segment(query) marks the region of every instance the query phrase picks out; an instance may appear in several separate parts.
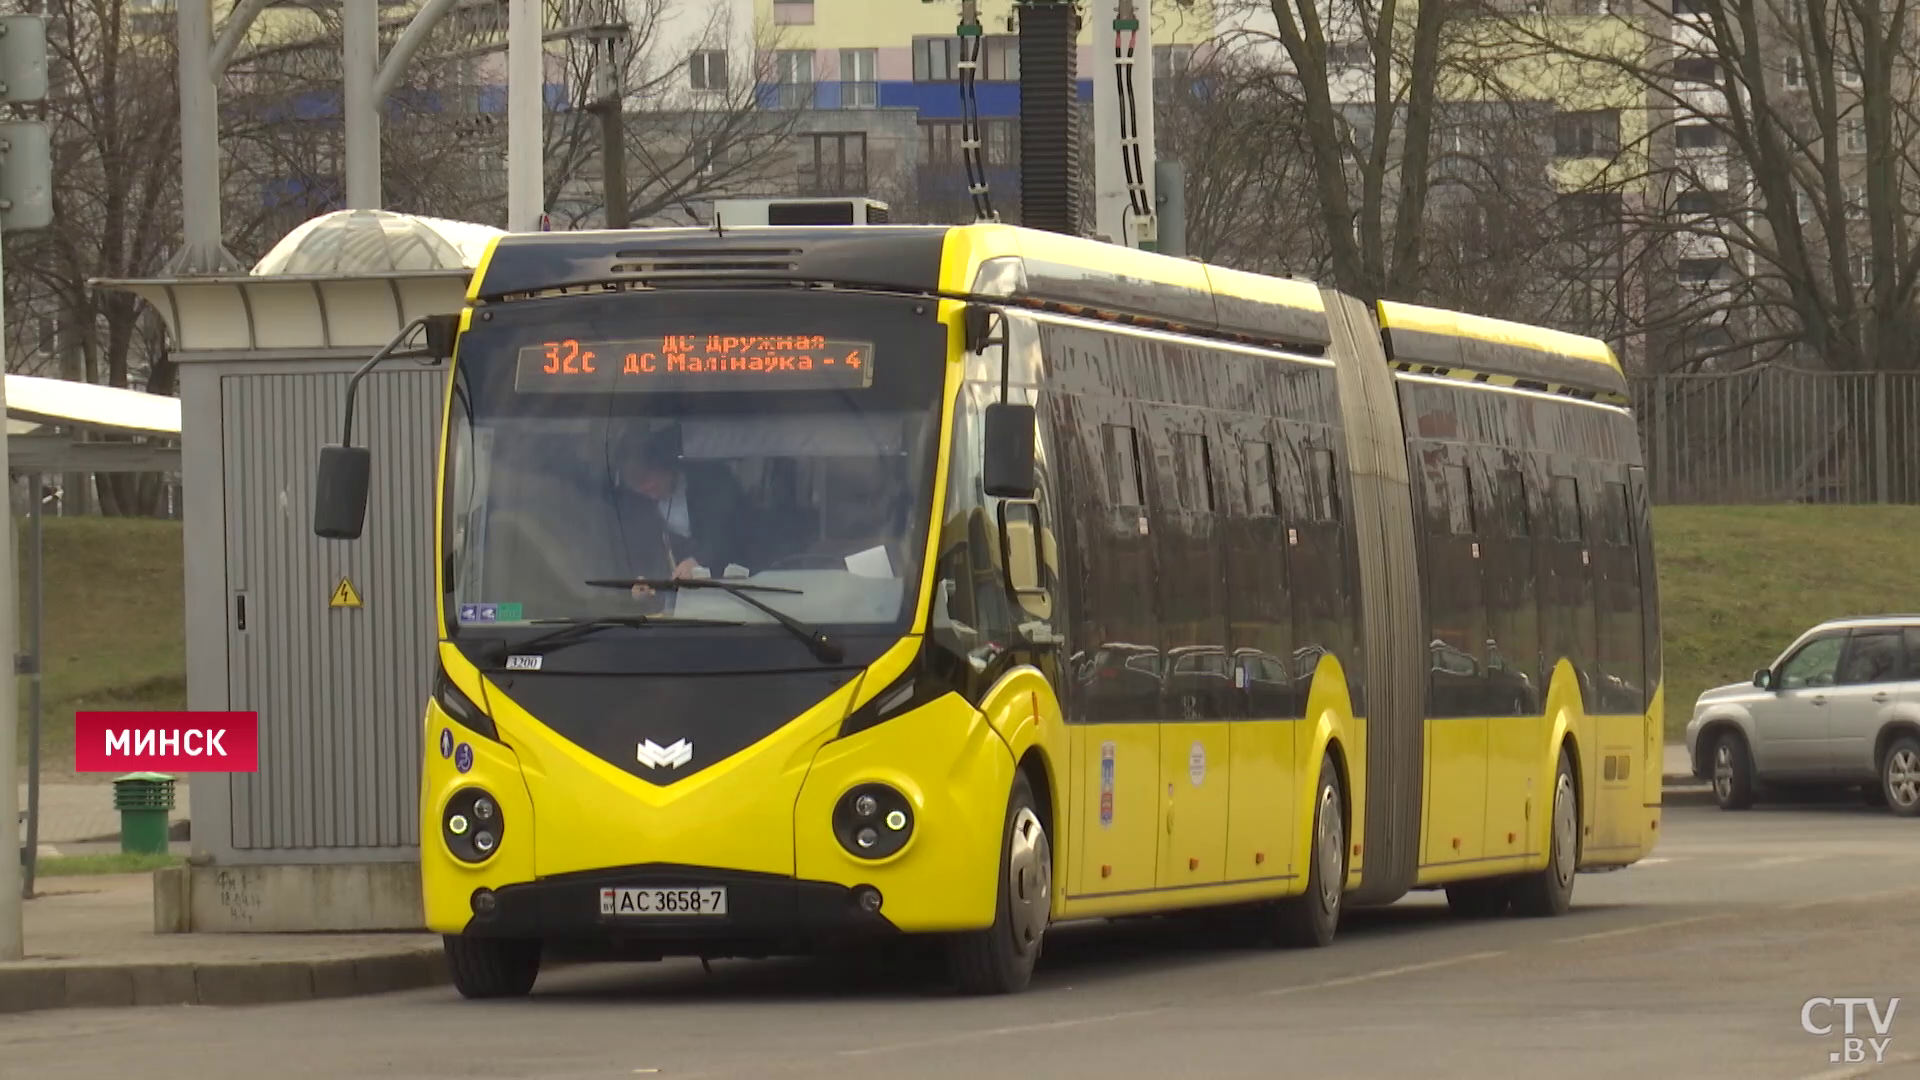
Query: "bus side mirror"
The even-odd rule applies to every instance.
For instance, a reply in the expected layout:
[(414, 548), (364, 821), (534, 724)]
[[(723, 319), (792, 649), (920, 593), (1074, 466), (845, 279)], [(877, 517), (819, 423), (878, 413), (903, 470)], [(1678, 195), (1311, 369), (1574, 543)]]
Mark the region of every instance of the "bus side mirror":
[(367, 447), (329, 445), (321, 449), (317, 475), (314, 514), (314, 531), (320, 538), (352, 540), (362, 535), (369, 491), (371, 455)]
[(1036, 491), (1034, 476), (1036, 411), (1032, 405), (996, 401), (985, 408), (983, 477), (985, 494), (998, 498), (1032, 499)]
[(459, 314), (441, 314), (424, 317), (423, 324), (426, 351), (433, 360), (443, 362), (452, 358), (461, 319)]

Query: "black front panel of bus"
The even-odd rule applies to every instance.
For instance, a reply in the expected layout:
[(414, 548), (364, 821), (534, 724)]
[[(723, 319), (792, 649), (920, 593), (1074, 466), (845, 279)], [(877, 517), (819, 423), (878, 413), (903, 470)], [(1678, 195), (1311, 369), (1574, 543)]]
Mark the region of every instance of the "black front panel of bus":
[[(842, 688), (859, 673), (854, 667), (805, 671), (710, 675), (606, 676), (517, 672), (495, 677), (499, 691), (565, 739), (642, 780), (662, 786), (682, 780), (757, 743)], [(685, 749), (674, 753), (684, 739)]]

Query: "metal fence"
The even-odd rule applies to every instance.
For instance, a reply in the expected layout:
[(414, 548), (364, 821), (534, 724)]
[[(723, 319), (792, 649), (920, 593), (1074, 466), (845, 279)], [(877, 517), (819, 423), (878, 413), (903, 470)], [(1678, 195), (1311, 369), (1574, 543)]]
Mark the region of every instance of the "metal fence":
[(1857, 503), (1920, 503), (1920, 372), (1823, 373), (1768, 367), (1734, 373), (1643, 377), (1631, 381), (1654, 500), (1664, 504)]

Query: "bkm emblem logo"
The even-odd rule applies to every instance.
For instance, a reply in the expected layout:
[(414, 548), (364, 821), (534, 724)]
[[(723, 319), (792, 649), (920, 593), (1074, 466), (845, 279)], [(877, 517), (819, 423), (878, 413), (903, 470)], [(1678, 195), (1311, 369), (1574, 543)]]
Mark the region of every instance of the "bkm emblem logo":
[(683, 738), (663, 748), (651, 740), (644, 741), (637, 747), (637, 761), (649, 768), (677, 768), (687, 764), (692, 760), (693, 746), (689, 741)]
[[(1860, 1064), (1871, 1060), (1876, 1063), (1882, 1063), (1891, 1040), (1889, 1034), (1893, 1018), (1901, 1001), (1897, 996), (1887, 999), (1883, 1013), (1879, 1000), (1872, 998), (1837, 998), (1815, 997), (1803, 1003), (1800, 1015), (1803, 1030), (1812, 1035), (1823, 1037), (1835, 1033), (1833, 1014), (1838, 1009), (1843, 1015), (1841, 1026), (1843, 1036), (1842, 1049), (1830, 1052), (1829, 1062)], [(1856, 1036), (1857, 1007), (1862, 1007), (1874, 1036)]]

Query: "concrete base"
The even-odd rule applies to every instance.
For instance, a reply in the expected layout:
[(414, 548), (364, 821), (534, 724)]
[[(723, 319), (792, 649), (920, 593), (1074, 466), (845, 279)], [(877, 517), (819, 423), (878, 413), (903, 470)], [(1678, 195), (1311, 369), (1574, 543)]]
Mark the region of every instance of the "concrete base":
[(164, 868), (153, 873), (155, 933), (248, 933), (424, 931), (425, 925), (418, 864), (411, 863), (240, 866), (188, 866)]

